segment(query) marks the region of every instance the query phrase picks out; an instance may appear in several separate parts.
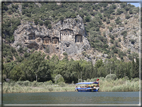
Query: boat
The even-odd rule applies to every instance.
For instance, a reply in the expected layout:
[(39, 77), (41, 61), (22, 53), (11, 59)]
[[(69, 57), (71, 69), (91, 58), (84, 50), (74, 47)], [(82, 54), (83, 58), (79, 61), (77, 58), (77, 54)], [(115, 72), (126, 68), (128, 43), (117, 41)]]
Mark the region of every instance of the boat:
[[(75, 85), (81, 85), (78, 87), (76, 86), (75, 90), (79, 92), (98, 92), (99, 90), (99, 79), (96, 80), (98, 81), (92, 82), (80, 82)], [(83, 87), (83, 85), (84, 85), (84, 86)]]

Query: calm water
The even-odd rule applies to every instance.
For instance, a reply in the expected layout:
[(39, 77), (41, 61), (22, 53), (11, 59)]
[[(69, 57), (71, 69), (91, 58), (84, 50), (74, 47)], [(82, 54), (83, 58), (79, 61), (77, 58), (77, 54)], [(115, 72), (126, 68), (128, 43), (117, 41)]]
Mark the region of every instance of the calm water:
[(3, 94), (3, 104), (139, 104), (139, 92), (49, 92), (45, 93), (17, 93)]

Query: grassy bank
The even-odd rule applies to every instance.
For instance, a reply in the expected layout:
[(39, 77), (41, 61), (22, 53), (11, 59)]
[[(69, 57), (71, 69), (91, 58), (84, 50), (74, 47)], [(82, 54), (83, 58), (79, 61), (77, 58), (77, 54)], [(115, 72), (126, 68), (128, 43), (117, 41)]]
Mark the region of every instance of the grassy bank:
[[(35, 82), (23, 81), (19, 81), (17, 82), (9, 82), (11, 83), (4, 82), (3, 85), (3, 93), (20, 93), (37, 92), (62, 92), (75, 91), (75, 89), (76, 85), (74, 84), (66, 84), (64, 83), (54, 84), (50, 82), (37, 82), (33, 81)], [(121, 79), (111, 80), (107, 80), (104, 78), (100, 78), (100, 90), (98, 91), (103, 92), (118, 92), (135, 91), (139, 91), (139, 79), (135, 79), (129, 80)]]
[(3, 85), (3, 93), (21, 93), (36, 92), (62, 92), (71, 91), (75, 91), (75, 86), (76, 85), (72, 84), (71, 85), (62, 83), (60, 84), (51, 84), (44, 82), (24, 82), (22, 83), (21, 81), (20, 85), (18, 82), (14, 82), (8, 83), (4, 82)]
[(140, 88), (139, 83), (139, 79), (135, 78), (137, 79), (127, 80), (123, 79), (109, 80), (110, 81), (103, 79), (105, 80), (100, 80), (100, 91), (105, 92), (119, 92), (134, 91), (139, 91), (139, 86)]

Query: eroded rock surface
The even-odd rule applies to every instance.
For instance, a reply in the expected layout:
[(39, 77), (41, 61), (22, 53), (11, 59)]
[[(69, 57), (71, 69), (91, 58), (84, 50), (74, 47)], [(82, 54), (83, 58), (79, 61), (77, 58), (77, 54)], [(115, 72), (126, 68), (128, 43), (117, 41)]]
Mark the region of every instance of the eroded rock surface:
[(52, 24), (52, 29), (48, 29), (44, 26), (35, 25), (34, 23), (26, 23), (19, 26), (17, 30), (15, 30), (14, 34), (15, 42), (13, 43), (13, 47), (17, 48), (18, 46), (27, 47), (30, 49), (35, 48), (33, 49), (40, 50), (44, 50), (44, 52), (49, 53), (57, 53), (62, 54), (65, 52), (69, 55), (71, 55), (80, 54), (82, 51), (90, 49), (90, 45), (86, 37), (87, 35), (85, 30), (83, 21), (81, 17), (80, 16), (76, 16), (78, 17), (74, 19), (71, 18), (63, 20), (63, 22), (59, 21), (58, 23), (54, 24)]

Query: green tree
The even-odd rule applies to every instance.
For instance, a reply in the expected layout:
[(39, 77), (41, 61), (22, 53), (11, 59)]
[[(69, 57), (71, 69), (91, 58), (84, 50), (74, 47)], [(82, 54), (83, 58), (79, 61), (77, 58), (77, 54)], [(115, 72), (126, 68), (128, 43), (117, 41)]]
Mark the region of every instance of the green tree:
[(39, 19), (38, 21), (38, 19), (34, 19), (34, 22), (37, 26), (38, 24)]
[(90, 16), (86, 16), (85, 19), (86, 22), (90, 22), (91, 18)]
[(64, 82), (64, 79), (62, 75), (58, 74), (57, 76), (56, 74), (55, 81), (56, 85), (57, 83)]
[(103, 64), (102, 58), (101, 60), (96, 61), (95, 66), (96, 67), (98, 68), (102, 66)]
[(11, 70), (10, 74), (10, 78), (13, 80), (18, 81), (19, 80), (23, 80), (23, 77), (24, 73), (19, 63), (18, 65), (17, 65)]
[(47, 26), (52, 23), (48, 20), (47, 20), (43, 23)]
[(51, 24), (48, 24), (48, 29), (51, 29), (52, 28)]
[(10, 73), (12, 69), (13, 69), (16, 64), (14, 62), (11, 62), (3, 64), (3, 74), (7, 75), (6, 76), (6, 78), (10, 78)]
[(40, 20), (39, 23), (42, 27), (43, 24), (43, 21)]
[(65, 51), (63, 54), (64, 56), (64, 60), (68, 61), (68, 55)]
[[(34, 72), (34, 75), (35, 75), (36, 81), (38, 81), (38, 77), (40, 79), (40, 76), (41, 74), (40, 74), (41, 71), (41, 73), (44, 72), (45, 70), (49, 70), (47, 69), (48, 66), (46, 64), (45, 61), (44, 61), (45, 55), (42, 54), (39, 52), (39, 53), (38, 52), (35, 52), (35, 53), (31, 54), (31, 56), (29, 58), (30, 61), (32, 62), (31, 63), (30, 65), (32, 72)], [(41, 62), (43, 62), (41, 63)], [(42, 66), (43, 65), (43, 66)], [(42, 68), (43, 67), (43, 68)]]

